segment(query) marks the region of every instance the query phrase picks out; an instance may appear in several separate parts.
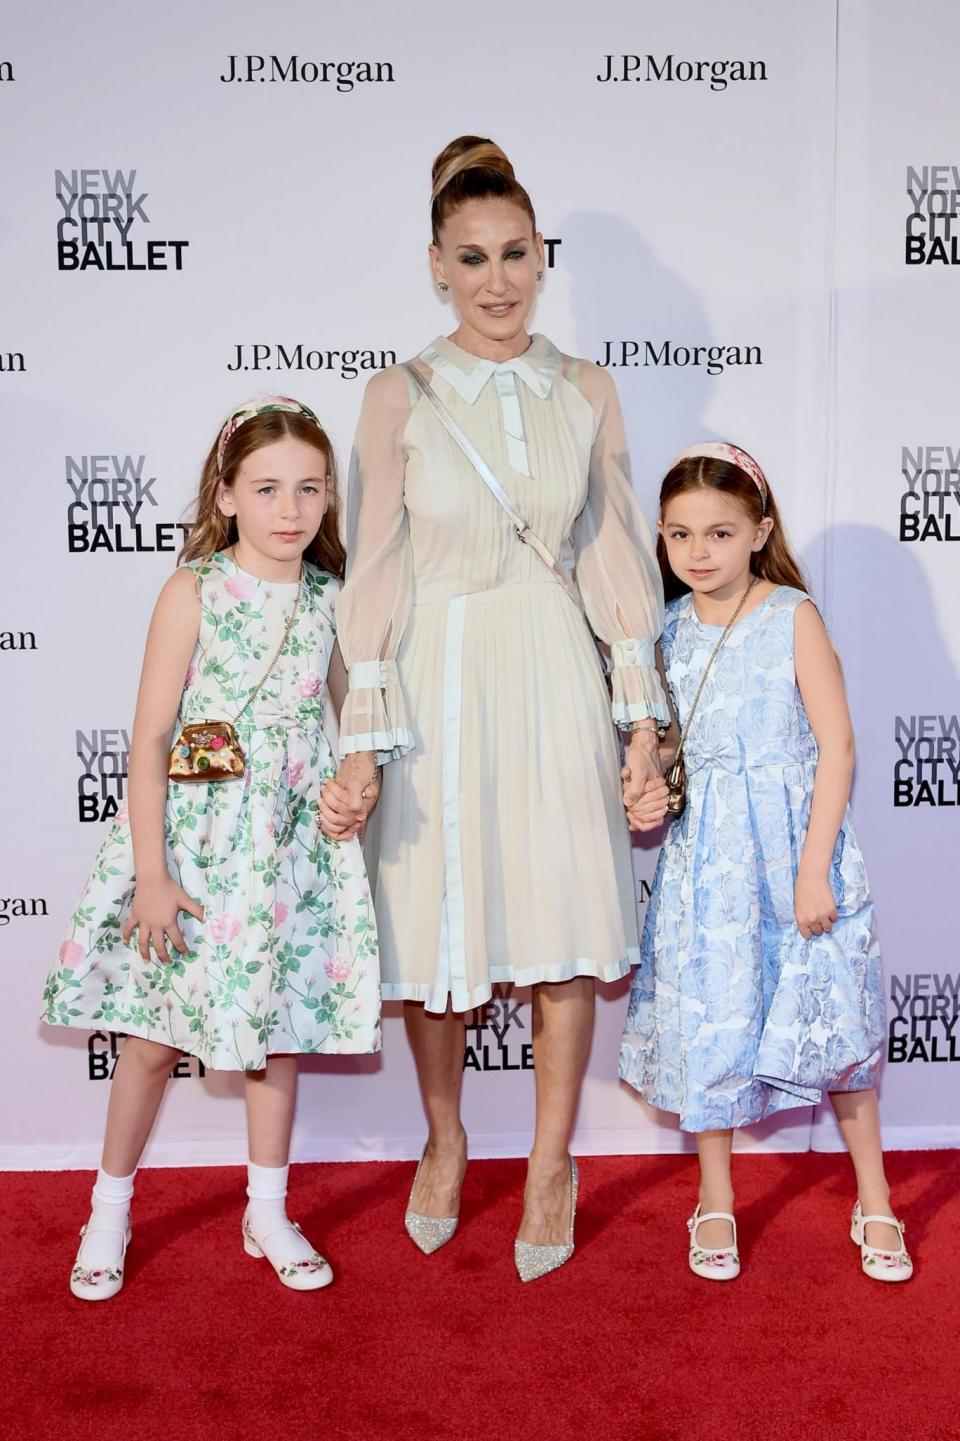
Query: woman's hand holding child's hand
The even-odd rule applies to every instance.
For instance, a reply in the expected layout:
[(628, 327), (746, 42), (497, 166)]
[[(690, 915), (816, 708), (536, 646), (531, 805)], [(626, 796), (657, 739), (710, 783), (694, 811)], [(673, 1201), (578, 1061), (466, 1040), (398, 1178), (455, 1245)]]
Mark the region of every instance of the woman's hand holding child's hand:
[(343, 842), (357, 836), (362, 840), (368, 818), (379, 800), (381, 770), (375, 766), (371, 778), (369, 758), (365, 763), (362, 756), (351, 755), (344, 758), (337, 776), (329, 778), (323, 788), (318, 808), (318, 824), (328, 839)]
[(666, 802), (669, 794), (661, 774), (661, 761), (655, 732), (644, 730), (634, 733), (628, 746), (621, 776), (623, 783), (623, 801), (630, 829), (634, 831), (654, 830), (661, 825), (666, 814)]
[(826, 875), (808, 876), (800, 867), (795, 887), (795, 916), (802, 936), (806, 939), (816, 935), (829, 934), (838, 918), (834, 895)]
[[(665, 780), (658, 776), (648, 780), (635, 803), (627, 806), (627, 817), (630, 830), (643, 832), (657, 829), (661, 826), (666, 816), (669, 791)], [(628, 773), (625, 769), (623, 778), (627, 779)], [(627, 804), (625, 785), (625, 805)]]
[(177, 953), (186, 954), (188, 949), (178, 922), (179, 912), (186, 912), (202, 922), (204, 918), (203, 906), (187, 894), (167, 873), (152, 879), (137, 881), (129, 914), (122, 933), (123, 942), (128, 945), (135, 929), (138, 933), (138, 949), (144, 960), (150, 960), (149, 947), (152, 942), (157, 958), (164, 963), (169, 963), (170, 957), (167, 947), (167, 937)]

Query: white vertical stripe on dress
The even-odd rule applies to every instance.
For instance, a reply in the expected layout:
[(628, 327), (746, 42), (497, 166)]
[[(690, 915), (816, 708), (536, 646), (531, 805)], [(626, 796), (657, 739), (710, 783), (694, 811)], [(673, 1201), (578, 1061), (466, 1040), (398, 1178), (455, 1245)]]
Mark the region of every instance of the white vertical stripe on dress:
[(516, 373), (498, 368), (494, 373), (496, 387), (501, 409), (509, 462), (514, 469), (526, 476), (530, 474), (521, 400)]
[(462, 595), (451, 600), (448, 610), (445, 643), (443, 682), (442, 811), (444, 851), (444, 879), (439, 957), (433, 991), (426, 1008), (438, 1012), (445, 1012), (449, 996), (455, 1009), (464, 1010), (469, 1006), (465, 951), (465, 915), (460, 826), (460, 776), (463, 640), (468, 596)]

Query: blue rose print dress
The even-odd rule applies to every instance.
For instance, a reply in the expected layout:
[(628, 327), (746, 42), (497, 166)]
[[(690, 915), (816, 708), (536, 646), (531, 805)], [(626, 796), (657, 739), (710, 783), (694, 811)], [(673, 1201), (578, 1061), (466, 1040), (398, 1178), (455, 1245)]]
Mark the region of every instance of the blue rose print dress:
[[(169, 873), (206, 908), (203, 923), (182, 912), (179, 920), (189, 954), (170, 953), (172, 962), (146, 961), (120, 938), (135, 886), (133, 847), (125, 808), (104, 839), (44, 990), (43, 1019), (52, 1024), (113, 1030), (179, 1048), (218, 1070), (261, 1069), (269, 1053), (347, 1053), (376, 1051), (381, 1045), (377, 930), (359, 841), (331, 844), (316, 829), (316, 805), (323, 783), (336, 768), (321, 724), (327, 671), (335, 637), (336, 580), (306, 562), (297, 617), (283, 654), (236, 730), (248, 760), (244, 777), (217, 784), (168, 784), (165, 825)], [(263, 581), (239, 569), (231, 558), (219, 553), (193, 565), (201, 601), (201, 625), (176, 725), (232, 719), (263, 674), (282, 639), (297, 586)]]
[[(711, 670), (685, 748), (688, 789), (687, 809), (671, 825), (659, 860), (632, 988), (621, 1052), (620, 1075), (654, 1106), (679, 1115), (681, 1129), (696, 1132), (747, 1125), (784, 1109), (818, 1102), (823, 1091), (853, 1091), (874, 1086), (883, 1045), (884, 1017), (880, 954), (868, 881), (848, 811), (838, 835), (829, 876), (839, 917), (830, 934), (803, 940), (794, 917), (794, 886), (808, 824), (818, 751), (795, 681), (794, 612), (808, 597), (798, 590), (780, 586), (732, 629)], [(669, 604), (661, 646), (674, 706), (682, 726), (721, 629), (700, 623), (689, 594)]]

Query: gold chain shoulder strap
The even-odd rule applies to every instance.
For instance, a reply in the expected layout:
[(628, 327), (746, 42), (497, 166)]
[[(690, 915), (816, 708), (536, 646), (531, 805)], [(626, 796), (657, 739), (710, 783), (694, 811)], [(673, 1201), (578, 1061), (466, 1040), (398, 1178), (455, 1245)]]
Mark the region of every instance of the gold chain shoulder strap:
[(735, 610), (727, 623), (712, 652), (705, 668), (681, 734), (674, 760), (674, 764), (681, 759), (693, 718), (714, 661), (729, 633), (742, 611), (748, 597), (761, 577), (755, 574)]
[(265, 672), (233, 720), (232, 724), (236, 724), (252, 704), (276, 666), (286, 646), (292, 632), (298, 611), (303, 581), (303, 566), (301, 562), (301, 571), (298, 580), (297, 589), (292, 610), (281, 640)]

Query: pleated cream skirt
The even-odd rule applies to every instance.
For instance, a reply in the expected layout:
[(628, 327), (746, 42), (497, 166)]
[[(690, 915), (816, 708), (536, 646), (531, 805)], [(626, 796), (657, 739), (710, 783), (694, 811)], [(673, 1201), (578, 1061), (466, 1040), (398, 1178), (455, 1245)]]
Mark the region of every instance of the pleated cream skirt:
[(559, 584), (543, 580), (413, 605), (397, 663), (415, 738), (414, 750), (385, 767), (381, 799), (368, 833), (367, 860), (379, 929), (383, 997), (422, 1001), (431, 1011), (466, 1011), (489, 1000), (494, 982), (560, 982), (580, 975), (617, 980), (638, 960), (636, 904), (629, 835), (621, 800), (618, 747), (602, 665), (587, 624)]

